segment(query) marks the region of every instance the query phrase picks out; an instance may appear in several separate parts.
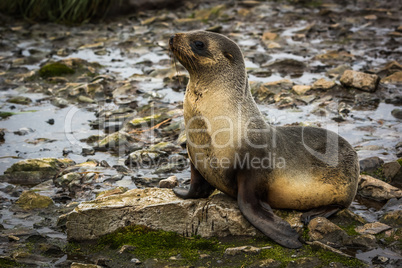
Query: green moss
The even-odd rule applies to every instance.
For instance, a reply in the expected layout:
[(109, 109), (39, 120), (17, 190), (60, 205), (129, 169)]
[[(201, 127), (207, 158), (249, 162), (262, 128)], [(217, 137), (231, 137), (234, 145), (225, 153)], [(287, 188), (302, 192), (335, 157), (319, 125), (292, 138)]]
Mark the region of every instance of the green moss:
[(353, 224), (345, 225), (347, 226), (339, 224), (338, 226), (342, 229), (350, 236), (355, 236), (360, 235), (359, 233), (355, 231), (356, 226), (357, 228), (358, 223), (351, 223)]
[(64, 64), (55, 62), (56, 63), (50, 63), (40, 68), (39, 73), (40, 77), (45, 78), (57, 76), (67, 75), (74, 74), (75, 72), (73, 69)]
[(2, 119), (7, 118), (11, 116), (16, 114), (17, 113), (9, 112), (0, 111), (0, 118)]
[(6, 268), (11, 267), (20, 267), (23, 265), (21, 265), (15, 261), (14, 260), (3, 257), (0, 257), (0, 267)]
[(103, 236), (98, 242), (98, 246), (101, 248), (108, 246), (113, 249), (117, 249), (124, 245), (131, 245), (135, 247), (135, 255), (141, 259), (156, 258), (165, 260), (173, 256), (181, 255), (185, 262), (193, 262), (199, 258), (199, 251), (217, 251), (219, 248), (216, 239), (206, 239), (198, 237), (186, 238), (181, 236), (176, 233), (153, 230), (143, 226), (129, 226), (124, 228), (121, 228), (110, 234)]
[(396, 161), (402, 166), (402, 158), (400, 158)]
[[(130, 226), (120, 229), (99, 239), (95, 244), (88, 242), (80, 244), (74, 243), (70, 243), (64, 248), (68, 254), (78, 256), (78, 255), (85, 256), (100, 254), (104, 256), (110, 256), (115, 266), (124, 266), (134, 256), (142, 261), (157, 259), (160, 267), (174, 265), (180, 266), (227, 267), (246, 267), (261, 260), (272, 259), (281, 263), (281, 267), (286, 267), (291, 261), (295, 261), (302, 258), (319, 258), (321, 265), (318, 267), (328, 267), (331, 262), (335, 262), (340, 263), (348, 267), (364, 267), (364, 263), (356, 259), (344, 257), (321, 249), (316, 249), (308, 245), (304, 246), (298, 250), (285, 248), (273, 242), (269, 239), (265, 237), (237, 237), (213, 238), (209, 239), (198, 237), (187, 238), (175, 233), (155, 230), (142, 226)], [(233, 256), (228, 256), (223, 253), (228, 248), (236, 247), (250, 245), (256, 247), (268, 247), (262, 250), (257, 254), (250, 254), (244, 253)], [(124, 245), (132, 245), (133, 249), (127, 254), (116, 254), (117, 250)], [(201, 253), (210, 256), (206, 258), (200, 258)], [(179, 255), (182, 256), (174, 260), (170, 259)]]

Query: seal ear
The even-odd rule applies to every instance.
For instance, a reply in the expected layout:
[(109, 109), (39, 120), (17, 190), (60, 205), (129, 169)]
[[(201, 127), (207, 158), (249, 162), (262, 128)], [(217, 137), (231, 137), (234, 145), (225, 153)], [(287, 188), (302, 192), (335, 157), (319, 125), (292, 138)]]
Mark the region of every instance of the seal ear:
[(223, 55), (228, 59), (231, 61), (235, 60), (234, 59), (233, 55), (231, 53), (227, 52), (223, 52)]

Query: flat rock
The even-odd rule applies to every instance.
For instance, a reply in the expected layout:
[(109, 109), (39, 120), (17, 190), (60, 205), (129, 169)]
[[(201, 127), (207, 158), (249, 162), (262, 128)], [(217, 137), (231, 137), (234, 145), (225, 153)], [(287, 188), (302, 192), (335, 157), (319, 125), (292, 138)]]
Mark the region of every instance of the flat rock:
[(36, 185), (49, 179), (57, 175), (62, 169), (75, 164), (73, 160), (68, 159), (46, 158), (40, 158), (36, 159), (29, 159), (20, 161), (14, 164), (3, 173), (5, 174), (0, 176), (0, 181), (14, 184), (27, 185)]
[(112, 195), (81, 203), (71, 213), (61, 216), (61, 220), (66, 219), (67, 235), (69, 240), (74, 240), (78, 241), (96, 239), (103, 235), (110, 233), (121, 227), (129, 225), (143, 225), (155, 229), (161, 229), (165, 231), (172, 231), (186, 236), (197, 235), (204, 237), (236, 235), (247, 235), (254, 236), (262, 234), (251, 225), (243, 216), (238, 208), (237, 201), (222, 193), (215, 194), (206, 199), (190, 199), (184, 200), (179, 198), (169, 189), (147, 188), (145, 189), (133, 189), (121, 194)]
[(380, 79), (377, 75), (371, 74), (350, 70), (346, 70), (343, 74), (340, 80), (341, 83), (346, 87), (351, 87), (359, 89), (365, 91), (372, 92), (376, 91)]
[(361, 175), (357, 191), (359, 195), (363, 197), (368, 198), (379, 201), (383, 201), (388, 200), (394, 198), (402, 198), (402, 190), (399, 189), (387, 183), (380, 180), (374, 178), (368, 175)]
[(338, 226), (327, 219), (323, 217), (317, 217), (310, 221), (309, 225), (308, 225), (310, 241), (318, 241), (326, 245), (333, 247), (339, 247), (343, 245), (345, 241), (349, 240), (347, 233)]
[(356, 227), (355, 230), (357, 232), (363, 234), (372, 234), (374, 235), (390, 229), (391, 229), (391, 227), (385, 224), (379, 222), (376, 222), (372, 223), (368, 223), (363, 226)]

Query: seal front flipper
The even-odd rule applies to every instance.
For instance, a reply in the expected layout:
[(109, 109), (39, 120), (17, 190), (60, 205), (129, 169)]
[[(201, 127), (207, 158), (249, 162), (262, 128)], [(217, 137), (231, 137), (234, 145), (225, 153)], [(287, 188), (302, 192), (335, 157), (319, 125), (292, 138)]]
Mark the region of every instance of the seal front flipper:
[(258, 194), (258, 185), (255, 184), (256, 179), (251, 178), (241, 172), (237, 175), (238, 191), (238, 196), (237, 198), (239, 207), (242, 213), (251, 224), (267, 236), (279, 244), (289, 248), (299, 248), (303, 245), (298, 239), (299, 235), (287, 222), (274, 214), (271, 208), (267, 203), (260, 200)]
[(181, 188), (175, 187), (173, 190), (176, 195), (180, 197), (185, 199), (196, 198), (205, 198), (209, 196), (215, 189), (213, 186), (208, 183), (195, 167), (191, 162), (191, 174), (190, 189), (188, 190)]

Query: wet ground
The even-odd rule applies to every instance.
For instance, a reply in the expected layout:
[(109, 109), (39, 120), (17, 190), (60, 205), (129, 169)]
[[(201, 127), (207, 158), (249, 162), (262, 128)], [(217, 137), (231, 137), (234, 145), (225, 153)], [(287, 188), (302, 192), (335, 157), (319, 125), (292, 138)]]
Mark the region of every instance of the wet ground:
[[(82, 150), (96, 147), (88, 138), (95, 135), (103, 137), (121, 128), (126, 120), (181, 108), (186, 83), (184, 78), (177, 82), (176, 75), (186, 77), (186, 71), (173, 60), (167, 48), (167, 39), (176, 32), (198, 29), (210, 29), (227, 35), (239, 44), (244, 54), (252, 88), (257, 88), (256, 98), (262, 112), (273, 125), (311, 125), (324, 127), (333, 130), (350, 142), (357, 151), (360, 159), (376, 156), (387, 162), (398, 160), (396, 145), (402, 141), (402, 121), (391, 112), (402, 107), (402, 84), (381, 82), (375, 92), (369, 93), (356, 89), (344, 89), (339, 82), (340, 75), (336, 70), (343, 68), (377, 74), (383, 79), (391, 73), (387, 65), (393, 61), (402, 64), (402, 31), (401, 10), (397, 1), (342, 1), (321, 1), (294, 3), (283, 1), (212, 1), (199, 4), (187, 3), (177, 10), (146, 11), (128, 16), (110, 18), (103, 22), (71, 27), (49, 23), (31, 24), (4, 16), (0, 18), (0, 109), (2, 113), (1, 126), (4, 132), (4, 140), (0, 145), (0, 174), (19, 160), (45, 157), (68, 158), (80, 164), (88, 159), (105, 160), (111, 168), (95, 168), (87, 170), (101, 175), (86, 193), (73, 196), (55, 203), (60, 211), (51, 215), (38, 215), (14, 210), (14, 203), (21, 192), (30, 187), (1, 183), (2, 221), (3, 228), (29, 227), (50, 238), (66, 239), (62, 231), (50, 228), (62, 210), (73, 202), (93, 199), (96, 193), (119, 186), (136, 188), (136, 178), (152, 178), (157, 181), (175, 174), (181, 183), (190, 176), (188, 167), (155, 174), (155, 167), (137, 169), (125, 164), (132, 145), (121, 148), (108, 148), (85, 154)], [(180, 114), (160, 127), (153, 128), (159, 122), (143, 127), (141, 132), (132, 132), (136, 146), (145, 147), (163, 141), (176, 143), (182, 129)], [(37, 76), (40, 67), (50, 62), (65, 60), (71, 58), (82, 58), (85, 71), (53, 80)], [(290, 88), (274, 92), (274, 98), (258, 98), (258, 85), (281, 80), (290, 79)], [(328, 90), (314, 90), (303, 96), (290, 91), (293, 85), (312, 85), (320, 78), (335, 81), (336, 85)], [(370, 221), (376, 221), (381, 213), (356, 201), (351, 207), (352, 211)], [(101, 80), (102, 87), (95, 87), (94, 93), (87, 89), (76, 94), (70, 93), (81, 85), (93, 84)], [(61, 190), (50, 184), (40, 192), (54, 199)], [(31, 101), (26, 104), (8, 102), (14, 96), (28, 97)], [(377, 253), (361, 252), (355, 257), (367, 261)], [(2, 244), (0, 254), (9, 253), (8, 245)], [(115, 110), (130, 108), (120, 113), (118, 118), (113, 116)], [(101, 65), (94, 67), (88, 65), (95, 62)], [(91, 99), (79, 99), (80, 94)], [(60, 105), (60, 98), (67, 102)], [(42, 224), (47, 218), (49, 225)], [(127, 168), (123, 173), (119, 167)], [(172, 130), (164, 129), (170, 125)]]

